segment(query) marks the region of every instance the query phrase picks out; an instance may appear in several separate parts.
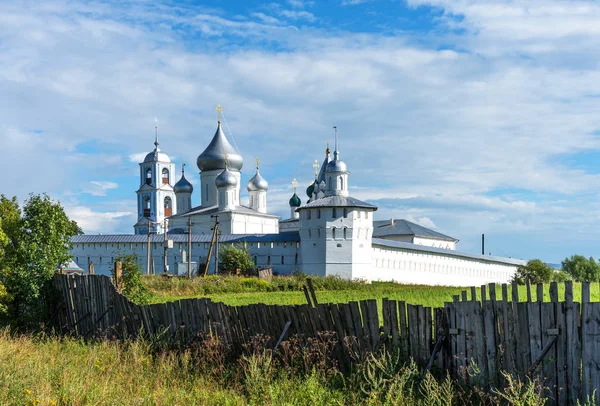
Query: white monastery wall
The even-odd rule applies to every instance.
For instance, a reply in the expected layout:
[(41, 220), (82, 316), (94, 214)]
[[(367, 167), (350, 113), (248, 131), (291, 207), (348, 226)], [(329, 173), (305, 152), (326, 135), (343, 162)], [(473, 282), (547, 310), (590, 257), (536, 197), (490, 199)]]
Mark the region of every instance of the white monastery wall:
[[(136, 254), (143, 274), (146, 272), (147, 260), (147, 243), (75, 243), (71, 252), (75, 263), (87, 273), (90, 261), (94, 263), (95, 274), (110, 275), (116, 258), (121, 255)], [(250, 242), (246, 243), (252, 258), (257, 266), (262, 267), (271, 266), (274, 272), (282, 274), (290, 274), (299, 268), (299, 243), (295, 242)], [(175, 272), (176, 264), (182, 261), (183, 250), (187, 252), (187, 242), (180, 243), (176, 242), (173, 248), (167, 251), (167, 261), (169, 268), (169, 272)], [(154, 259), (155, 272), (159, 274), (163, 273), (164, 250), (162, 243), (155, 243), (150, 243), (151, 251), (151, 260)], [(205, 263), (210, 245), (210, 242), (194, 243), (192, 245), (191, 261), (201, 264)], [(214, 253), (208, 273), (214, 273)], [(222, 242), (218, 244), (220, 248), (233, 243)]]
[(358, 278), (370, 281), (392, 281), (407, 284), (441, 285), (452, 286), (477, 286), (491, 282), (508, 283), (520, 265), (524, 265), (527, 261), (511, 260), (513, 263), (498, 261), (491, 259), (481, 259), (466, 257), (451, 251), (446, 254), (435, 252), (383, 246), (374, 244), (372, 248), (372, 265), (369, 272), (352, 274), (353, 278)]

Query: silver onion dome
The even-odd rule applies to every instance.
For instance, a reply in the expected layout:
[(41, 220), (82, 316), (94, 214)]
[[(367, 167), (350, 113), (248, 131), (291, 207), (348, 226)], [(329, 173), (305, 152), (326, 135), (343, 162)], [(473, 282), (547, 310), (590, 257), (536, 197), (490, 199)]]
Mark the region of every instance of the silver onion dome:
[(211, 141), (204, 151), (197, 157), (197, 165), (200, 171), (204, 171), (222, 169), (226, 169), (226, 160), (228, 168), (237, 171), (241, 170), (243, 163), (243, 159), (229, 142), (222, 131), (220, 122), (218, 122), (218, 126), (216, 132)]
[(328, 163), (326, 168), (326, 172), (347, 172), (347, 166), (342, 160), (336, 159)]
[(181, 193), (189, 193), (189, 194), (193, 193), (193, 187), (191, 183), (185, 178), (184, 173), (182, 170), (182, 175), (180, 179), (174, 186), (174, 191), (176, 194)]
[(249, 192), (252, 191), (267, 191), (268, 189), (268, 183), (260, 174), (258, 168), (257, 169), (256, 174), (251, 178), (247, 185), (247, 189)]
[(144, 160), (144, 163), (153, 162), (163, 162), (170, 163), (171, 161), (167, 154), (163, 152), (156, 145), (156, 148), (151, 152), (147, 154)]
[(227, 168), (225, 168), (221, 174), (215, 179), (215, 184), (217, 188), (226, 187), (234, 187), (238, 185), (237, 179), (233, 173)]

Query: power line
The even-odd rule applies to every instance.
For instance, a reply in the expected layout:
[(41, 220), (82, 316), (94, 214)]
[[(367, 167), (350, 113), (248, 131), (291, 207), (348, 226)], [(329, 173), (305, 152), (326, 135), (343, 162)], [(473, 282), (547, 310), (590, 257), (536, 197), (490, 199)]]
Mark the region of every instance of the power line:
[(227, 129), (227, 131), (231, 137), (232, 140), (235, 148), (238, 153), (240, 152), (238, 148), (234, 137), (233, 134), (228, 126), (226, 119), (223, 113), (221, 111), (221, 115), (223, 119), (223, 123), (224, 122)]

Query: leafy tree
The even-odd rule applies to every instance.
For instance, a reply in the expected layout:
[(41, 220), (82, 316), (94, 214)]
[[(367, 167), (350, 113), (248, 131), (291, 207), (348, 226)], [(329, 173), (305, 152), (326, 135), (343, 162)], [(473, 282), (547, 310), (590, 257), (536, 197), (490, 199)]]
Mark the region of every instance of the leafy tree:
[(555, 271), (552, 280), (556, 282), (564, 282), (566, 281), (573, 280), (573, 277), (569, 274), (568, 273), (561, 269), (562, 270)]
[(13, 318), (21, 316), (27, 309), (34, 313), (42, 309), (40, 298), (43, 286), (50, 281), (58, 266), (66, 264), (71, 257), (70, 253), (72, 236), (82, 232), (76, 223), (68, 218), (60, 204), (51, 200), (48, 195), (32, 195), (25, 201), (22, 212), (15, 197), (8, 199), (5, 195), (0, 195), (0, 218), (2, 230), (7, 240), (0, 263), (0, 277), (11, 299), (9, 305)]
[(518, 284), (524, 284), (528, 281), (533, 284), (550, 282), (556, 272), (552, 268), (539, 259), (532, 259), (534, 260), (529, 260), (525, 266), (520, 266), (515, 274), (513, 278)]
[(581, 255), (574, 255), (562, 261), (562, 269), (572, 277), (575, 281), (582, 282), (591, 282), (600, 280), (600, 264), (595, 261), (592, 257), (588, 259)]
[[(148, 303), (151, 295), (147, 288), (142, 282), (142, 277), (141, 268), (138, 262), (137, 254), (122, 255), (116, 258), (116, 261), (120, 261), (122, 264), (122, 278), (123, 294), (131, 301), (139, 305)], [(116, 278), (115, 272), (113, 267), (113, 278)]]
[(245, 271), (250, 269), (255, 266), (248, 249), (243, 246), (238, 246), (231, 245), (227, 246), (220, 247), (219, 260), (220, 268), (226, 273), (233, 273), (237, 270)]

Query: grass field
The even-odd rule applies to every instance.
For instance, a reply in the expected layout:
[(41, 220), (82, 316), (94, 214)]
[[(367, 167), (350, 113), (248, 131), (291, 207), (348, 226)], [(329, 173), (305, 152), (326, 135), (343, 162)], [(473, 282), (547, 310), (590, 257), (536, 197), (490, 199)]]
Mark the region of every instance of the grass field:
[(105, 341), (85, 343), (74, 339), (24, 336), (11, 336), (7, 330), (0, 330), (0, 405), (52, 406), (105, 405), (348, 405), (398, 405), (433, 406), (510, 404), (541, 406), (543, 402), (535, 385), (513, 382), (493, 395), (461, 382), (425, 374), (414, 365), (383, 354), (376, 358), (367, 358), (349, 375), (340, 374), (321, 352), (295, 352), (299, 357), (295, 361), (287, 362), (275, 356), (268, 350), (227, 360), (214, 344), (177, 350), (160, 349), (147, 342), (123, 342)]
[[(152, 302), (157, 303), (195, 297), (206, 297), (230, 305), (243, 305), (259, 303), (284, 305), (289, 304), (305, 304), (306, 300), (302, 290), (303, 280), (295, 277), (277, 277), (270, 283), (253, 279), (234, 277), (219, 278), (213, 277), (206, 280), (199, 278), (192, 280), (171, 278), (167, 279), (157, 276), (144, 277), (144, 283), (152, 293)], [(443, 307), (445, 302), (452, 301), (454, 295), (460, 295), (462, 291), (467, 290), (470, 298), (470, 287), (427, 286), (421, 285), (404, 285), (386, 282), (374, 282), (370, 284), (337, 280), (333, 278), (314, 278), (317, 297), (320, 303), (339, 303), (367, 299), (376, 299), (380, 301), (384, 298), (404, 301), (411, 304), (418, 304), (431, 307)], [(600, 285), (595, 283), (591, 285), (591, 301), (600, 301)], [(581, 284), (573, 283), (575, 302), (581, 299)], [(519, 286), (519, 301), (525, 301), (527, 297), (526, 286)], [(558, 283), (559, 300), (564, 300), (564, 283)], [(544, 288), (544, 301), (550, 301), (548, 284)], [(502, 287), (497, 284), (496, 291), (497, 299), (502, 297)], [(532, 299), (536, 301), (536, 288), (532, 285)], [(481, 289), (477, 287), (477, 298), (481, 299)], [(511, 300), (511, 292), (509, 286), (509, 300)]]

